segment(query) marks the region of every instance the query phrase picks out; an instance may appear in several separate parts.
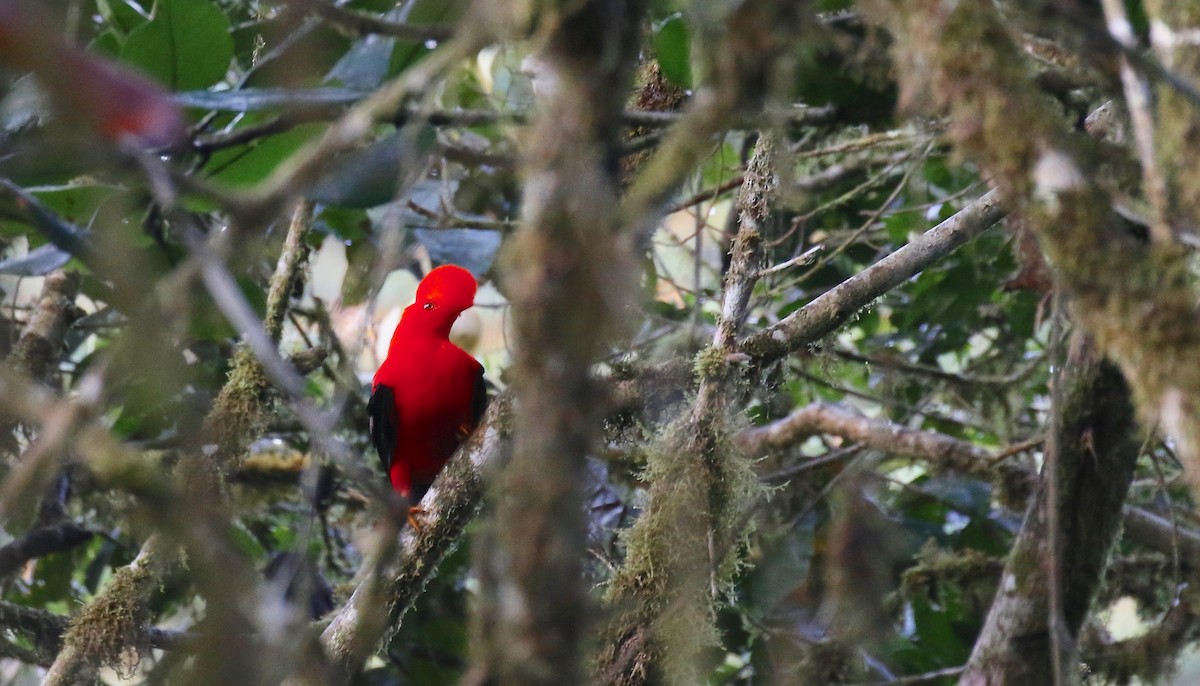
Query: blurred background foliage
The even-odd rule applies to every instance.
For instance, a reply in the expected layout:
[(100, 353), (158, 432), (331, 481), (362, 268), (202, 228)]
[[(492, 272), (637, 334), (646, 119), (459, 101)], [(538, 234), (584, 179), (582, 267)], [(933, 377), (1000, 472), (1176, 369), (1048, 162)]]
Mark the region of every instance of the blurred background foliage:
[[(88, 395), (91, 414), (146, 460), (168, 470), (193, 441), (229, 374), (240, 331), (203, 290), (173, 286), (192, 262), (180, 212), (205, 236), (231, 230), (219, 193), (249, 192), (295, 159), (349, 106), (435, 52), (469, 4), (444, 0), (349, 0), (336, 8), (406, 26), (410, 35), (359, 34), (346, 18), (309, 10), (322, 3), (237, 0), (48, 0), (37, 7), (56, 38), (29, 31), (24, 38), (49, 51), (71, 45), (145, 75), (185, 107), (186, 143), (154, 151), (152, 159), (214, 191), (197, 193), (181, 182), (170, 214), (146, 164), (102, 136), (105, 94), (81, 94), (84, 111), (70, 112), (26, 60), (5, 56), (0, 105), (0, 291), (0, 349), (14, 351), (48, 291), (48, 275), (62, 270), (76, 279), (43, 383), (56, 396)], [(819, 431), (753, 463), (771, 496), (755, 505), (741, 570), (717, 618), (722, 648), (709, 656), (709, 684), (784, 683), (788, 661), (824, 643), (847, 621), (867, 626), (872, 637), (824, 662), (823, 683), (875, 682), (959, 667), (969, 656), (1024, 510), (1024, 496), (995, 472), (970, 475)], [(522, 182), (517, 172), (520, 142), (537, 86), (524, 40), (486, 47), (455, 65), (392, 123), (374, 126), (369, 142), (327, 163), (306, 194), (313, 203), (305, 278), (290, 294), (280, 347), (286, 357), (322, 346), (327, 353), (307, 374), (303, 391), (312, 403), (341, 411), (333, 432), (374, 468), (364, 411), (367, 383), (421, 274), (437, 263), (463, 263), (484, 282), (477, 307), (456, 327), (455, 338), (483, 361), (497, 389), (508, 383), (507, 312), (496, 256), (517, 224)], [(967, 441), (1027, 470), (1038, 468), (1050, 401), (1047, 385), (1059, 311), (1015, 221), (990, 231), (880, 298), (807, 351), (757, 370), (736, 396), (748, 424), (765, 425), (811, 403), (836, 403), (865, 417)], [(822, 0), (811, 36), (798, 44), (781, 103), (830, 110), (829, 116), (783, 127), (778, 174), (780, 196), (764, 229), (766, 271), (754, 292), (747, 333), (777, 322), (966, 206), (987, 190), (976, 169), (951, 151), (942, 121), (898, 116), (885, 36), (863, 23), (850, 0)], [(229, 524), (240, 555), (260, 571), (285, 554), (307, 555), (326, 586), (322, 612), (346, 601), (377, 514), (356, 482), (322, 457), (288, 398), (274, 394), (254, 438), (229, 474)], [(11, 611), (17, 607), (74, 617), (134, 558), (156, 524), (140, 515), (136, 495), (96, 478), (68, 441), (32, 516), (6, 514), (3, 544), (40, 529), (71, 524), (79, 534), (5, 569), (0, 582), (0, 682), (35, 683), (56, 645)], [(733, 199), (758, 134), (751, 125), (716, 138), (673, 201), (642, 260), (642, 304), (628, 340), (596, 370), (603, 377), (688, 359), (712, 338), (736, 217)], [(464, 544), (448, 560), (360, 679), (368, 684), (455, 684), (468, 666), (469, 613), (478, 585)], [(625, 552), (619, 532), (637, 518), (648, 485), (640, 479), (646, 444), (677, 410), (691, 383), (685, 372), (661, 389), (660, 402), (613, 419), (592, 464), (590, 567), (598, 597)], [(691, 3), (656, 0), (645, 18), (644, 50), (628, 108), (673, 113), (686, 106), (700, 75), (693, 57), (706, 15)], [(1123, 540), (1093, 626), (1120, 635), (1152, 630), (1174, 600), (1179, 579), (1170, 554)], [(227, 264), (243, 297), (261, 318), (288, 222), (281, 218), (239, 231)], [(1151, 439), (1139, 467), (1131, 502), (1169, 513), (1186, 527), (1197, 520), (1168, 445)], [(188, 632), (207, 609), (185, 567), (164, 576), (146, 615), (157, 628)], [(171, 683), (188, 667), (174, 650), (148, 649), (99, 673), (104, 682)], [(1104, 103), (1112, 84), (1086, 75), (1054, 96), (1068, 119)], [(10, 480), (46, 428), (8, 419), (2, 473)], [(640, 123), (628, 129), (624, 162), (631, 175), (662, 140), (662, 126)], [(303, 474), (330, 470), (326, 499), (315, 505), (300, 488)], [(953, 683), (951, 671), (922, 683)]]

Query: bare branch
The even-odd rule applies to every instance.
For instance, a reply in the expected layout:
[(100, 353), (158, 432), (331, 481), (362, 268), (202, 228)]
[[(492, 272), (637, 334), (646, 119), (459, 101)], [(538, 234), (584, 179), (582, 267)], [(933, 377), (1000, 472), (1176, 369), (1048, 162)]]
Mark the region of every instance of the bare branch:
[(872, 301), (936, 262), (1002, 219), (1005, 214), (998, 191), (990, 191), (978, 200), (873, 265), (823, 294), (776, 324), (742, 339), (740, 349), (760, 361), (769, 361), (784, 356), (818, 340), (835, 330)]
[(95, 534), (90, 530), (83, 528), (72, 522), (65, 522), (37, 528), (0, 548), (0, 578), (7, 577), (17, 571), (29, 561), (51, 554), (71, 549), (90, 541)]

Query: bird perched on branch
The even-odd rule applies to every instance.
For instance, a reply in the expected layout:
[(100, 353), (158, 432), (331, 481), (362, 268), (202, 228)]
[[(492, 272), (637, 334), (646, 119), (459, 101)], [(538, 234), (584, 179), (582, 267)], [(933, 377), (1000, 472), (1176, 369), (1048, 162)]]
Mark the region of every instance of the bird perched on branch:
[(458, 266), (445, 265), (432, 270), (418, 285), (415, 302), (406, 308), (390, 342), (388, 355), (374, 376), (368, 409), (371, 439), (394, 489), (413, 505), (408, 522), (417, 524), (412, 515), (421, 511), (415, 507), (459, 445), (479, 423), (488, 402), (482, 364), (449, 340), (450, 329), (461, 313), (473, 305), (477, 284), (470, 272)]

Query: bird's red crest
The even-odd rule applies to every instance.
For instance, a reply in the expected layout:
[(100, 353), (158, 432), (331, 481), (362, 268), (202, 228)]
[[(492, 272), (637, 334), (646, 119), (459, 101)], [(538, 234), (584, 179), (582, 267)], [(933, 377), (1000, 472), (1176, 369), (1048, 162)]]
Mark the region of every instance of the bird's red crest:
[(467, 269), (454, 265), (442, 265), (429, 272), (418, 285), (416, 299), (418, 303), (428, 300), (436, 301), (442, 306), (459, 312), (472, 306), (477, 288), (475, 277)]

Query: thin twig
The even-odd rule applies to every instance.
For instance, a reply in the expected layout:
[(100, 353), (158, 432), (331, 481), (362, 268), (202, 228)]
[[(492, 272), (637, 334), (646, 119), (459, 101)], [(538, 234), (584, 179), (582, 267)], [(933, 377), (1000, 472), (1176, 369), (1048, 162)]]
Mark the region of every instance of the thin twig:
[(322, 0), (290, 0), (293, 4), (309, 10), (328, 21), (336, 27), (343, 29), (355, 36), (362, 36), (376, 34), (412, 41), (443, 41), (451, 37), (455, 31), (453, 25), (403, 23), (386, 20), (373, 13), (355, 10)]

